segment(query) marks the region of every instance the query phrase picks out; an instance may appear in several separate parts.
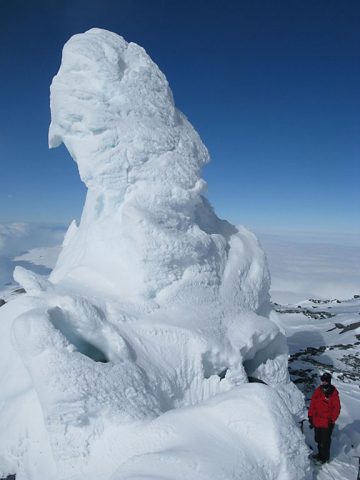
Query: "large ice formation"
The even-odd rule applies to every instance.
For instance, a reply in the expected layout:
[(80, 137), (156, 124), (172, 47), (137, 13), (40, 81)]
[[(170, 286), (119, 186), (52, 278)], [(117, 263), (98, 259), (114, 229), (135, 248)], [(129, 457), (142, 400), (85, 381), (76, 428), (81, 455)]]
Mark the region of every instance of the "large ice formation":
[[(259, 479), (270, 478), (298, 480), (308, 478), (307, 451), (295, 422), (302, 413), (302, 399), (288, 379), (286, 338), (271, 319), (269, 276), (265, 255), (253, 233), (217, 218), (203, 194), (206, 186), (200, 176), (202, 167), (208, 160), (208, 153), (199, 136), (182, 113), (176, 109), (166, 78), (142, 48), (108, 31), (94, 29), (72, 37), (64, 47), (61, 66), (51, 85), (51, 120), (49, 139), (51, 148), (63, 143), (77, 164), (88, 191), (80, 224), (71, 223), (56, 266), (48, 280), (18, 266), (13, 275), (28, 293), (0, 309), (0, 335), (6, 339), (1, 348), (0, 429), (0, 474), (17, 473), (17, 480), (106, 478), (113, 479)], [(250, 385), (247, 377), (255, 376), (269, 385)]]

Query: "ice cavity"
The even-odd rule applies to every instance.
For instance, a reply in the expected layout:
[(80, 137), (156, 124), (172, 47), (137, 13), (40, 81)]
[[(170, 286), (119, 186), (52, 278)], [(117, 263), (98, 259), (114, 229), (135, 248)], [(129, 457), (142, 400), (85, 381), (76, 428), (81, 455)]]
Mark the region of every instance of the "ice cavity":
[[(253, 233), (217, 218), (204, 196), (205, 182), (200, 178), (201, 168), (208, 159), (208, 152), (185, 116), (175, 108), (167, 80), (142, 48), (104, 30), (94, 29), (71, 38), (64, 48), (61, 66), (51, 86), (51, 123), (48, 141), (53, 148), (63, 142), (76, 162), (88, 192), (80, 224), (70, 225), (57, 264), (48, 281), (18, 266), (13, 275), (28, 294), (0, 308), (0, 338), (4, 339), (0, 354), (0, 369), (6, 371), (0, 392), (0, 425), (12, 425), (11, 434), (0, 440), (0, 474), (17, 472), (20, 479), (59, 478), (128, 478), (153, 469), (146, 459), (157, 448), (156, 458), (170, 463), (162, 478), (172, 479), (176, 470), (182, 479), (193, 460), (209, 473), (215, 447), (225, 473), (220, 477), (233, 480), (232, 474), (246, 467), (249, 471), (269, 470), (271, 478), (305, 478), (306, 450), (291, 414), (301, 416), (302, 399), (288, 379), (286, 339), (270, 317), (269, 278), (265, 255)], [(282, 408), (287, 413), (268, 423), (266, 438), (288, 438), (291, 445), (283, 459), (279, 456), (284, 442), (269, 445), (269, 456), (276, 459), (268, 464), (261, 452), (247, 455), (238, 466), (236, 450), (224, 457), (228, 444), (245, 445), (246, 430), (231, 427), (250, 421), (255, 443), (263, 445), (263, 427), (256, 428), (259, 414), (271, 419)], [(206, 401), (212, 401), (221, 415), (215, 434), (207, 417)], [(186, 425), (175, 445), (187, 445), (188, 451), (174, 449), (173, 433), (183, 421)], [(249, 375), (258, 377), (272, 387), (253, 388), (246, 382)], [(192, 445), (193, 417), (197, 419), (196, 445)], [(29, 407), (36, 413), (36, 421), (28, 416)], [(8, 407), (16, 397), (16, 407)], [(206, 479), (219, 478), (204, 473)]]

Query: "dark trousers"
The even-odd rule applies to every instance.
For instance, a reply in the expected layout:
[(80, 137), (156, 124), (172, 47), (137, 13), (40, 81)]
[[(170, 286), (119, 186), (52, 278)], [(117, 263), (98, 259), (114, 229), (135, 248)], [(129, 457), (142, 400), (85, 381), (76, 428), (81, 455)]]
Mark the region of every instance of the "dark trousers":
[(318, 453), (320, 461), (329, 461), (330, 455), (331, 437), (333, 429), (333, 424), (328, 428), (315, 428), (315, 440), (318, 445)]

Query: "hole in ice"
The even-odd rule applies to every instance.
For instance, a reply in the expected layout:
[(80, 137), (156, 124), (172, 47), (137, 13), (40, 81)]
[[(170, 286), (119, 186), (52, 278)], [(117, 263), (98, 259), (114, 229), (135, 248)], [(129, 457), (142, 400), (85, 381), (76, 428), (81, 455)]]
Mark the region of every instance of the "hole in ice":
[(248, 359), (243, 362), (243, 364), (245, 371), (248, 376), (252, 376), (252, 374), (261, 364), (265, 364), (269, 360), (273, 360), (279, 355), (283, 353), (287, 353), (286, 346), (286, 340), (284, 340), (284, 335), (280, 332), (267, 346), (263, 348), (258, 350), (253, 357)]
[(14, 294), (21, 294), (26, 293), (26, 290), (23, 288), (18, 288), (14, 290), (13, 293)]
[[(202, 355), (202, 363), (204, 375), (204, 378), (207, 379), (211, 377), (212, 375), (217, 374), (218, 374), (215, 369), (213, 363), (207, 358), (208, 352)], [(226, 369), (225, 372), (226, 374)]]
[[(266, 382), (262, 381), (262, 380), (257, 378), (253, 376), (248, 376), (248, 379), (249, 383), (261, 383), (267, 385)], [(225, 377), (228, 370), (228, 367), (221, 371), (221, 372), (217, 374), (221, 381), (222, 380), (225, 378)]]
[(84, 338), (76, 331), (74, 326), (71, 323), (68, 317), (61, 308), (55, 307), (49, 311), (49, 316), (50, 320), (54, 327), (58, 329), (72, 345), (74, 345), (77, 351), (97, 362), (107, 363), (109, 361), (104, 353), (97, 347)]
[(252, 376), (248, 376), (248, 379), (249, 383), (261, 383), (267, 385), (266, 382), (262, 381), (262, 380)]
[(219, 373), (218, 374), (218, 375), (221, 380), (224, 379), (228, 370), (228, 368), (226, 368)]

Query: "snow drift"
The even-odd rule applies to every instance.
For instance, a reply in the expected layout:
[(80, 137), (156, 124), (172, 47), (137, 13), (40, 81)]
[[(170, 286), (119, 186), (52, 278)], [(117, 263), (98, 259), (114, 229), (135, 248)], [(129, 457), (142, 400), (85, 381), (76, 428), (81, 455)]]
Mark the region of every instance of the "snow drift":
[[(53, 148), (63, 142), (76, 162), (88, 192), (80, 224), (71, 223), (59, 259), (48, 280), (17, 266), (14, 277), (28, 293), (0, 308), (1, 339), (0, 366), (7, 374), (1, 378), (0, 428), (7, 433), (0, 439), (0, 473), (17, 473), (17, 479), (122, 479), (139, 478), (175, 479), (190, 478), (205, 479), (270, 478), (294, 480), (308, 478), (307, 450), (295, 422), (303, 414), (303, 400), (288, 378), (286, 338), (272, 320), (269, 293), (270, 279), (264, 253), (253, 233), (218, 219), (203, 194), (207, 184), (200, 178), (201, 168), (208, 160), (208, 152), (188, 120), (176, 108), (166, 78), (141, 47), (105, 30), (94, 29), (71, 38), (64, 47), (61, 67), (51, 86), (51, 122), (48, 141)], [(249, 385), (247, 376), (256, 376), (269, 385)]]

